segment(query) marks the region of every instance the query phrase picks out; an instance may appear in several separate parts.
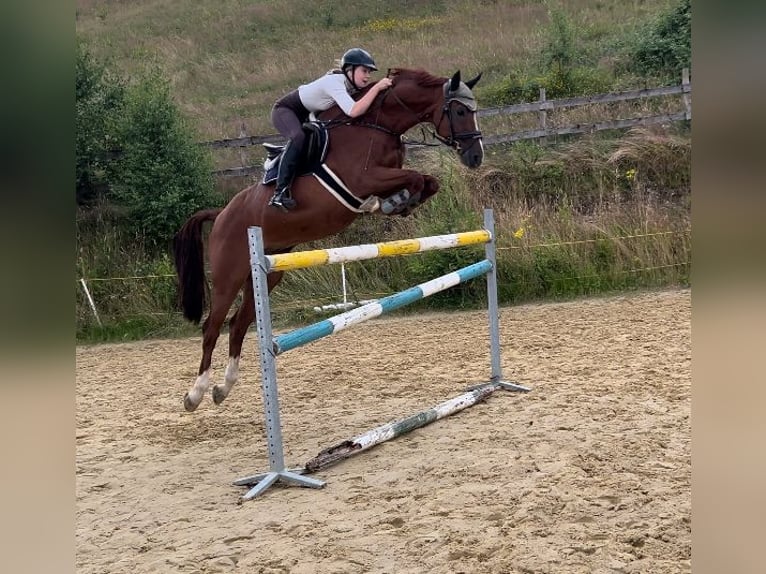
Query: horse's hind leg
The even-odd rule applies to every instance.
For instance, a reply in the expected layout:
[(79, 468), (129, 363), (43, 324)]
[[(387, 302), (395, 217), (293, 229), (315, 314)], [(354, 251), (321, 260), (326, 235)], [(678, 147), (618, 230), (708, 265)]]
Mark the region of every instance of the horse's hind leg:
[(229, 343), (229, 359), (222, 385), (214, 385), (212, 391), (212, 397), (215, 404), (220, 404), (227, 396), (238, 379), (239, 371), (239, 363), (244, 337), (255, 316), (254, 299), (252, 281), (249, 277), (244, 284), (242, 303), (230, 320)]
[[(253, 291), (252, 278), (249, 277), (244, 287), (242, 304), (230, 321), (229, 346), (229, 360), (224, 379), (224, 383), (213, 387), (212, 394), (215, 404), (220, 404), (229, 394), (231, 390), (238, 380), (239, 370), (239, 362), (244, 339), (248, 329), (255, 317), (255, 304)], [(284, 272), (275, 272), (269, 274), (267, 278), (268, 291), (271, 292), (276, 285), (281, 281)]]
[(234, 281), (222, 286), (215, 286), (211, 301), (211, 310), (203, 325), (203, 355), (200, 365), (197, 378), (193, 386), (185, 395), (183, 401), (185, 409), (190, 412), (195, 410), (199, 405), (210, 384), (209, 373), (212, 358), (212, 354), (227, 314), (242, 284), (242, 281)]

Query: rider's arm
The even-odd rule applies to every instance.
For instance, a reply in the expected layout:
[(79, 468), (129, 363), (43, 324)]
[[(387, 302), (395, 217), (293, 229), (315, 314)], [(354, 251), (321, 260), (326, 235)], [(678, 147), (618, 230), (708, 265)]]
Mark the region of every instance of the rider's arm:
[(362, 115), (367, 111), (374, 100), (379, 93), (390, 86), (390, 81), (386, 82), (381, 80), (372, 86), (363, 97), (354, 103), (347, 115), (353, 118)]

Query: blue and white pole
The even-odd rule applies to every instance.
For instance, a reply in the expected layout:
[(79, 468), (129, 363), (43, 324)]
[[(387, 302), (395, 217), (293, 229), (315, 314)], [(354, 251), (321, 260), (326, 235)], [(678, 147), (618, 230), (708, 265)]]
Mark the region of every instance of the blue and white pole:
[(419, 300), (456, 285), (485, 274), (493, 267), (489, 261), (483, 260), (454, 272), (368, 304), (274, 338), (274, 354), (278, 355), (287, 351), (340, 331), (354, 325), (400, 308)]

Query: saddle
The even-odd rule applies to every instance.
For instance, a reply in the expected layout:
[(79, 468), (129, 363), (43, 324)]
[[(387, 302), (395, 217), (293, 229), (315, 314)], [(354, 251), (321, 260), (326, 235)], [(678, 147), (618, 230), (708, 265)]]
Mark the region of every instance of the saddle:
[[(323, 163), (328, 150), (328, 138), (327, 129), (319, 123), (313, 122), (307, 122), (302, 125), (303, 130), (306, 135), (306, 143), (300, 159), (296, 176), (306, 175), (312, 173), (314, 166)], [(266, 150), (267, 158), (264, 164), (264, 174), (262, 184), (270, 184), (276, 180), (283, 151), (285, 146), (266, 142), (262, 144)]]
[[(360, 199), (351, 192), (340, 178), (324, 163), (329, 147), (328, 129), (320, 122), (309, 121), (303, 124), (302, 128), (308, 137), (296, 171), (296, 177), (307, 175), (312, 175), (342, 204), (351, 211), (358, 213), (370, 213), (380, 208), (380, 199), (374, 196), (365, 199)], [(264, 163), (264, 172), (262, 183), (266, 185), (274, 183), (277, 179), (284, 146), (267, 143), (262, 144), (267, 152), (267, 158)]]

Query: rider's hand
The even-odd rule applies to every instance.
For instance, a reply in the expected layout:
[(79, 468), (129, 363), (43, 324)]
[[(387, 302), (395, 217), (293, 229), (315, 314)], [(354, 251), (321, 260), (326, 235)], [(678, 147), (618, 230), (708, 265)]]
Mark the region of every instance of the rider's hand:
[(387, 77), (384, 77), (376, 83), (376, 87), (378, 88), (378, 91), (382, 91), (392, 86), (392, 79)]

